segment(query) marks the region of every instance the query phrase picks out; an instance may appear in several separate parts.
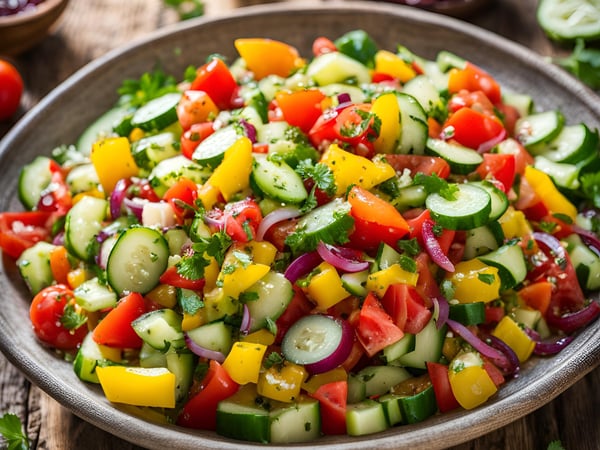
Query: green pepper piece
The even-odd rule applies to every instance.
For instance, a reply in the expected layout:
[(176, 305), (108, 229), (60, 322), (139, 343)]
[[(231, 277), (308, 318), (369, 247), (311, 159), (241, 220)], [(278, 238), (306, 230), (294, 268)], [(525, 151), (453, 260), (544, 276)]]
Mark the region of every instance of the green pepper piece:
[(343, 35), (334, 41), (336, 48), (342, 53), (362, 63), (369, 68), (374, 68), (375, 64), (375, 55), (378, 50), (378, 46), (372, 38), (363, 30), (354, 30)]

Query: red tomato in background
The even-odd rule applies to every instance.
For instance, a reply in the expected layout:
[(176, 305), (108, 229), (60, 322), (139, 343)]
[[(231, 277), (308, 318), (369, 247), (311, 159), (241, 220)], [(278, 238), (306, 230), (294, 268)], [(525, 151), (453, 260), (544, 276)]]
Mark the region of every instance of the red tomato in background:
[(21, 75), (13, 65), (7, 61), (3, 60), (0, 60), (0, 120), (5, 120), (11, 117), (17, 110), (19, 106), (23, 90), (23, 81)]
[(219, 110), (211, 98), (206, 92), (199, 90), (186, 90), (183, 94), (179, 103), (177, 106), (177, 115), (181, 125), (184, 130), (188, 130), (194, 124), (208, 121), (218, 114)]
[(477, 174), (483, 179), (493, 178), (501, 183), (503, 187), (503, 190), (506, 194), (512, 188), (516, 173), (515, 166), (515, 155), (510, 153), (504, 154), (485, 153), (483, 156), (484, 160), (480, 166), (476, 170)]
[(73, 291), (64, 285), (55, 285), (42, 289), (33, 299), (30, 308), (30, 317), (33, 327), (34, 332), (39, 340), (55, 348), (63, 350), (75, 350), (81, 343), (88, 332), (88, 326), (84, 324), (73, 330), (68, 329), (62, 322), (62, 318), (65, 312), (65, 307), (69, 305), (74, 305), (75, 299)]
[(196, 70), (197, 74), (191, 85), (191, 90), (198, 90), (206, 92), (219, 109), (229, 109), (232, 105), (232, 100), (237, 89), (237, 84), (227, 65), (220, 58), (214, 58)]
[(316, 57), (326, 53), (329, 53), (337, 51), (337, 49), (334, 42), (328, 38), (322, 36), (315, 39), (312, 45), (312, 51), (314, 56)]

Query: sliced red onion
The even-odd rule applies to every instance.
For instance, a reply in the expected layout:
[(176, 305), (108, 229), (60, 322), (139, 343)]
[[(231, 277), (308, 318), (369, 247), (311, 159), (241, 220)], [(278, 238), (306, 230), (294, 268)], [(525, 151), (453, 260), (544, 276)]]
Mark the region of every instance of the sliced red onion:
[(369, 262), (362, 260), (362, 252), (344, 247), (331, 245), (320, 241), (317, 247), (317, 251), (322, 259), (341, 271), (348, 272), (357, 272), (365, 270), (369, 267)]
[(446, 323), (448, 319), (449, 315), (449, 304), (446, 298), (442, 296), (436, 296), (432, 298), (434, 307), (434, 311), (437, 312), (437, 316), (436, 327), (439, 331)]
[(257, 132), (255, 126), (246, 120), (241, 118), (240, 123), (244, 129), (246, 137), (248, 137), (253, 144), (257, 142)]
[(65, 243), (65, 235), (64, 231), (59, 231), (54, 237), (52, 241), (53, 244), (56, 245), (64, 245)]
[(283, 207), (274, 210), (263, 217), (257, 229), (256, 238), (257, 241), (262, 241), (264, 237), (267, 232), (274, 224), (293, 218), (300, 216), (301, 212), (299, 208), (295, 207)]
[(593, 232), (582, 228), (578, 226), (573, 226), (573, 231), (579, 235), (582, 240), (596, 255), (600, 256), (600, 238)]
[(535, 241), (542, 244), (552, 252), (556, 257), (561, 258), (566, 258), (566, 250), (558, 239), (554, 236), (548, 233), (542, 232), (533, 232), (532, 236)]
[(446, 322), (450, 328), (480, 353), (488, 358), (497, 366), (507, 373), (514, 369), (514, 361), (510, 360), (509, 356), (497, 349), (487, 344), (481, 339), (470, 331), (467, 327), (451, 319), (447, 319)]
[(343, 92), (338, 94), (337, 93), (337, 97), (338, 105), (343, 105), (350, 104), (352, 101), (350, 94), (346, 92)]
[(208, 349), (199, 345), (195, 342), (185, 333), (185, 342), (187, 347), (195, 354), (201, 357), (216, 361), (220, 363), (223, 363), (225, 359), (225, 355), (220, 352)]
[(299, 278), (313, 270), (316, 266), (322, 262), (322, 259), (319, 254), (315, 251), (303, 254), (292, 261), (285, 271), (284, 275), (291, 283), (295, 283)]
[(336, 349), (327, 357), (319, 361), (304, 365), (307, 371), (312, 374), (324, 373), (337, 367), (347, 359), (352, 349), (354, 342), (354, 330), (350, 324), (345, 320), (339, 318), (334, 320), (341, 326), (341, 334), (340, 341)]
[(132, 183), (130, 179), (119, 179), (110, 195), (109, 203), (110, 209), (110, 213), (113, 220), (121, 216), (122, 206), (127, 193), (127, 189), (129, 188)]
[(506, 134), (507, 134), (505, 129), (502, 129), (500, 133), (496, 136), (480, 144), (477, 150), (480, 153), (485, 153), (492, 149), (506, 138)]
[(559, 317), (554, 315), (551, 313), (546, 314), (546, 320), (549, 326), (562, 331), (567, 334), (570, 334), (586, 326), (600, 316), (600, 304), (594, 300), (584, 308), (574, 313), (564, 315)]
[(132, 212), (141, 223), (142, 219), (142, 216), (144, 204), (147, 203), (147, 200), (135, 197), (130, 199), (126, 197), (123, 200), (123, 204)]
[(537, 355), (553, 355), (558, 353), (570, 343), (575, 338), (572, 336), (565, 336), (560, 338), (555, 341), (537, 341), (533, 353)]
[(455, 268), (453, 264), (444, 253), (433, 231), (434, 224), (432, 220), (428, 219), (423, 222), (421, 230), (422, 238), (427, 252), (430, 256), (433, 262), (443, 269), (448, 272), (454, 272)]
[(249, 333), (251, 324), (251, 320), (250, 311), (247, 305), (248, 304), (244, 304), (243, 309), (243, 313), (242, 320), (240, 326), (240, 332), (245, 335)]

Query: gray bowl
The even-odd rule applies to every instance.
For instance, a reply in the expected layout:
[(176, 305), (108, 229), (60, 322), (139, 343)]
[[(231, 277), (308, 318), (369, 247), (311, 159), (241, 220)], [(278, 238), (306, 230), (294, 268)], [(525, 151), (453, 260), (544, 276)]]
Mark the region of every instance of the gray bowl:
[[(39, 154), (49, 154), (56, 145), (74, 142), (89, 123), (117, 100), (116, 90), (124, 78), (137, 78), (158, 63), (179, 79), (189, 64), (200, 65), (208, 54), (217, 52), (234, 57), (233, 39), (237, 37), (271, 37), (293, 44), (307, 57), (314, 38), (320, 36), (336, 37), (352, 29), (365, 29), (383, 48), (392, 49), (399, 43), (426, 57), (433, 58), (442, 48), (458, 54), (492, 72), (505, 88), (530, 94), (540, 109), (560, 108), (572, 122), (585, 121), (590, 127), (600, 127), (600, 101), (593, 93), (561, 70), (547, 63), (530, 51), (493, 34), (454, 19), (406, 7), (383, 4), (357, 2), (338, 4), (330, 2), (322, 5), (268, 5), (240, 9), (228, 16), (198, 19), (161, 30), (152, 36), (110, 53), (84, 67), (45, 98), (16, 125), (0, 143), (0, 210), (21, 210), (16, 194), (18, 169)], [(98, 387), (80, 382), (69, 364), (38, 344), (27, 325), (30, 297), (20, 279), (14, 262), (4, 255), (0, 277), (0, 289), (3, 305), (0, 309), (0, 347), (10, 361), (34, 383), (79, 417), (117, 436), (147, 448), (216, 449), (244, 449), (264, 447), (244, 442), (234, 442), (211, 433), (152, 423), (133, 415), (135, 408), (122, 408), (107, 401)], [(526, 364), (520, 377), (507, 383), (491, 401), (472, 411), (457, 411), (434, 417), (420, 424), (392, 428), (379, 434), (362, 437), (328, 437), (304, 445), (280, 447), (318, 448), (334, 446), (341, 449), (442, 448), (468, 441), (514, 421), (547, 403), (589, 372), (600, 362), (600, 320), (579, 335), (560, 355), (552, 358), (535, 358)]]

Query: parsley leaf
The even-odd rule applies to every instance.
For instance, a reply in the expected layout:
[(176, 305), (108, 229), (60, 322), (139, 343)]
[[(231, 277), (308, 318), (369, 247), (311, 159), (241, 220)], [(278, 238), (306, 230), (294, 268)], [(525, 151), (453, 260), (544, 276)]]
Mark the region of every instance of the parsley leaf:
[(203, 253), (194, 251), (190, 254), (184, 255), (180, 261), (176, 265), (178, 274), (190, 280), (198, 280), (204, 277), (204, 268), (209, 265), (210, 261), (204, 257)]
[(567, 58), (554, 58), (553, 62), (565, 69), (584, 83), (593, 89), (600, 89), (600, 49), (594, 48), (585, 48), (585, 41), (578, 38), (572, 52)]
[(421, 252), (421, 248), (416, 237), (411, 239), (403, 239), (398, 241), (397, 245), (400, 250), (402, 250), (403, 254), (413, 257), (417, 255)]
[(562, 441), (556, 440), (555, 441), (551, 441), (548, 446), (547, 450), (565, 450), (561, 442)]
[(284, 361), (284, 359), (282, 355), (276, 352), (272, 352), (264, 359), (263, 366), (267, 369), (268, 369), (276, 365), (281, 365)]
[(187, 290), (179, 290), (179, 295), (178, 301), (184, 313), (191, 315), (196, 314), (200, 309), (204, 307), (204, 303), (199, 295), (193, 291)]
[(63, 310), (63, 314), (60, 319), (61, 324), (66, 328), (70, 330), (77, 329), (87, 321), (87, 316), (81, 312), (76, 310), (73, 304), (67, 304)]
[(132, 79), (125, 79), (117, 92), (128, 103), (132, 106), (140, 106), (145, 104), (152, 100), (170, 92), (177, 92), (178, 90), (176, 81), (174, 77), (166, 75), (164, 71), (160, 68), (156, 68), (151, 72), (145, 72), (138, 80)]
[(398, 263), (402, 269), (408, 272), (415, 273), (417, 272), (417, 265), (415, 261), (410, 257), (403, 254), (402, 256), (401, 254)]
[(441, 178), (436, 174), (426, 175), (420, 172), (415, 175), (413, 180), (414, 184), (421, 185), (424, 187), (428, 194), (437, 193), (445, 199), (451, 201), (456, 199), (456, 194), (458, 191), (458, 186), (454, 183), (449, 183), (445, 180)]
[(600, 208), (600, 171), (593, 173), (586, 173), (580, 177), (581, 185), (581, 190), (586, 198), (592, 203), (595, 207)]
[(304, 180), (311, 179), (314, 181), (316, 187), (327, 193), (329, 196), (335, 194), (336, 190), (335, 182), (332, 170), (326, 164), (322, 163), (315, 164), (309, 159), (304, 160), (300, 161), (295, 170)]
[(23, 430), (22, 423), (17, 415), (9, 413), (5, 413), (0, 419), (0, 432), (6, 441), (9, 450), (28, 450), (30, 447), (29, 439)]

